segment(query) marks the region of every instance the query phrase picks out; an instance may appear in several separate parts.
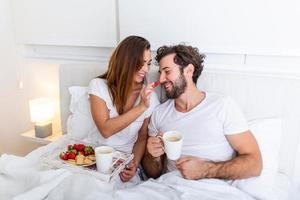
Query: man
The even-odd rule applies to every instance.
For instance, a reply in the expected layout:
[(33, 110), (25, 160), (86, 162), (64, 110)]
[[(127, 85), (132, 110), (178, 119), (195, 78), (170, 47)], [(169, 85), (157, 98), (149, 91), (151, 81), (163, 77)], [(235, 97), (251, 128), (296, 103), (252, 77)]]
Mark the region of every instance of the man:
[[(143, 161), (143, 166), (146, 173), (149, 177), (157, 178), (162, 174), (164, 167), (164, 163), (167, 163), (167, 171), (179, 170), (184, 178), (196, 180), (206, 178), (235, 179), (241, 179), (260, 175), (262, 168), (262, 160), (258, 144), (249, 129), (242, 113), (232, 98), (212, 93), (201, 91), (196, 87), (197, 80), (201, 73), (203, 68), (204, 55), (199, 54), (198, 49), (190, 46), (180, 45), (174, 46), (163, 46), (158, 49), (156, 59), (159, 64), (160, 82), (166, 91), (166, 95), (169, 100), (158, 106), (152, 115), (149, 127), (149, 137), (147, 143), (146, 152)], [(176, 161), (166, 160), (162, 141), (157, 135), (161, 135), (165, 132), (170, 130), (179, 131), (183, 134), (183, 139), (182, 156)]]

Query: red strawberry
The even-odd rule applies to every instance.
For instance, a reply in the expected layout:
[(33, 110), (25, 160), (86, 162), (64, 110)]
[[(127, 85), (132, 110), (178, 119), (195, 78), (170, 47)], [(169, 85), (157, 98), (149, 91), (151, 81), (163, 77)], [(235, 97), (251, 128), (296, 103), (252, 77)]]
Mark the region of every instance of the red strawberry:
[(157, 87), (160, 83), (158, 82), (153, 82), (152, 85), (153, 88)]
[(71, 153), (71, 152), (77, 155), (77, 152), (79, 152), (75, 149), (71, 149), (73, 150), (68, 150), (67, 153)]
[(83, 151), (85, 147), (85, 145), (83, 144), (74, 144), (74, 149), (76, 149), (78, 151)]
[(75, 159), (76, 155), (74, 152), (71, 152), (67, 153), (68, 160), (69, 159)]
[(68, 155), (67, 154), (63, 152), (63, 153), (60, 154), (60, 158), (63, 160), (68, 160)]
[(92, 146), (85, 146), (84, 150), (84, 154), (85, 156), (92, 155), (94, 154), (94, 150)]

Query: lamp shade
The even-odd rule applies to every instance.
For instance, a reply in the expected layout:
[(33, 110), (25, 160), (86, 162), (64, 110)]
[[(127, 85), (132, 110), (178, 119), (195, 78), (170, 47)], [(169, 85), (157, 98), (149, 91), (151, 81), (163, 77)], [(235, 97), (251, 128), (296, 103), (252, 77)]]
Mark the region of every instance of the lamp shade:
[(54, 103), (51, 99), (47, 98), (37, 98), (39, 99), (30, 100), (29, 105), (30, 109), (30, 113), (31, 121), (37, 124), (43, 124), (48, 122), (53, 119), (55, 113), (54, 112)]

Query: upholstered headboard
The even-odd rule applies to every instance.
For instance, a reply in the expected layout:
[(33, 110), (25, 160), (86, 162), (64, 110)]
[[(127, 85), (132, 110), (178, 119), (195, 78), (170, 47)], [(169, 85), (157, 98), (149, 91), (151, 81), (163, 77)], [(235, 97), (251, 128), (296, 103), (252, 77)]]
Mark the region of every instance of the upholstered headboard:
[[(279, 165), (280, 171), (292, 177), (294, 174), (295, 164), (300, 163), (297, 160), (297, 155), (300, 131), (300, 111), (299, 107), (300, 97), (300, 75), (270, 68), (267, 70), (262, 70), (252, 66), (229, 66), (207, 65), (198, 82), (198, 87), (204, 90), (227, 94), (233, 97), (241, 107), (245, 114), (247, 119), (252, 119), (270, 117), (278, 117), (282, 118), (283, 134), (281, 140), (280, 157), (280, 161)], [(60, 97), (62, 128), (65, 133), (66, 129), (66, 123), (69, 113), (70, 94), (69, 96), (68, 87), (76, 85), (82, 86), (86, 86), (91, 79), (104, 72), (106, 67), (99, 64), (66, 64), (60, 66)], [(153, 67), (151, 71), (153, 79), (157, 78), (157, 67)]]
[(74, 63), (72, 64), (64, 64), (60, 66), (59, 71), (60, 94), (60, 103), (61, 119), (61, 123), (62, 131), (64, 134), (67, 130), (67, 119), (70, 114), (69, 106), (70, 102), (70, 95), (68, 89), (71, 86), (87, 86), (90, 80), (104, 72), (106, 68), (105, 66), (101, 66), (101, 64), (79, 64)]

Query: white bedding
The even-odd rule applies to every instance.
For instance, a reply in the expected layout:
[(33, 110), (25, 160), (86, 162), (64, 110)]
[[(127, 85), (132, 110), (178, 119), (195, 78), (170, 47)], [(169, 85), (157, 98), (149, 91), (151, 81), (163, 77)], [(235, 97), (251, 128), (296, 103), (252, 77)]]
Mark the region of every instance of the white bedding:
[[(156, 180), (151, 179), (138, 185), (136, 180), (125, 184), (120, 182), (117, 176), (111, 183), (106, 183), (89, 174), (83, 173), (78, 173), (64, 169), (50, 169), (41, 164), (42, 158), (64, 147), (73, 141), (65, 136), (59, 140), (46, 146), (40, 148), (32, 152), (25, 157), (19, 157), (8, 155), (2, 155), (0, 158), (0, 200), (11, 199), (23, 200), (48, 199), (118, 199), (197, 199), (210, 199), (251, 200), (255, 199), (224, 181), (215, 179), (207, 179), (199, 181), (192, 181), (183, 179), (178, 172), (167, 173)], [(283, 186), (288, 186), (284, 183), (284, 179), (282, 176), (280, 180), (281, 186), (278, 191), (286, 191)]]
[(184, 199), (188, 200), (193, 199), (214, 199), (247, 200), (253, 200), (253, 198), (241, 191), (223, 181), (214, 179), (197, 181), (192, 181), (183, 179), (177, 172), (172, 172), (162, 176), (157, 180), (152, 179), (137, 186), (132, 188), (120, 190), (111, 194), (104, 193), (98, 192), (90, 194), (87, 199), (152, 199)]

